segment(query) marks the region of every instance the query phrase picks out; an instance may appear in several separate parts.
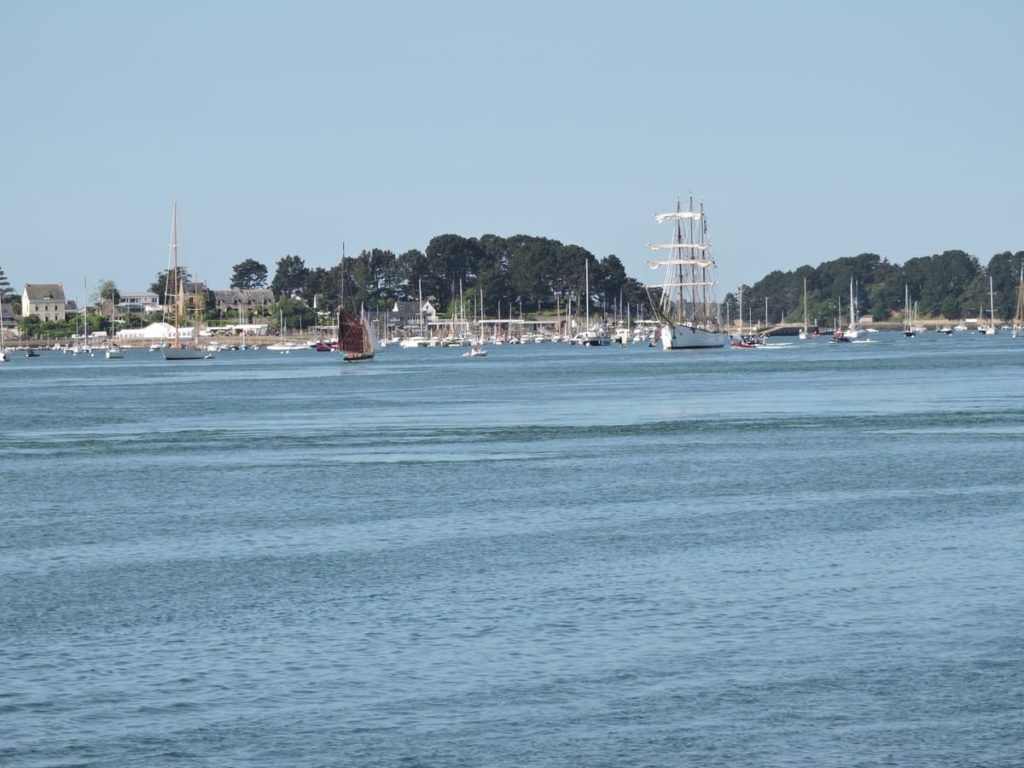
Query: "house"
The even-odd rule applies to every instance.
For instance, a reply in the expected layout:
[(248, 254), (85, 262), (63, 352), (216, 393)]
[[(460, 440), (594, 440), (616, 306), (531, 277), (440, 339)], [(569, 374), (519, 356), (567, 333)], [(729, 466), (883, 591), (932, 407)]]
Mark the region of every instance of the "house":
[(67, 304), (62, 283), (54, 284), (24, 284), (22, 296), (22, 317), (34, 315), (43, 322), (57, 321), (62, 323), (66, 318)]
[(417, 301), (396, 301), (388, 316), (388, 326), (397, 329), (409, 327), (420, 327), (420, 315), (422, 310), (423, 321), (425, 326), (437, 322), (437, 312), (428, 299), (421, 303)]
[(155, 292), (147, 291), (128, 291), (119, 293), (120, 297), (118, 304), (118, 308), (123, 312), (139, 312), (150, 313), (160, 311), (160, 298)]
[(261, 289), (240, 289), (218, 290), (213, 291), (215, 308), (219, 310), (236, 310), (241, 308), (246, 311), (258, 307), (264, 310), (275, 302), (271, 289), (263, 288)]
[(9, 333), (15, 329), (17, 324), (17, 318), (14, 313), (14, 307), (5, 301), (0, 306), (0, 328), (4, 329), (5, 333)]

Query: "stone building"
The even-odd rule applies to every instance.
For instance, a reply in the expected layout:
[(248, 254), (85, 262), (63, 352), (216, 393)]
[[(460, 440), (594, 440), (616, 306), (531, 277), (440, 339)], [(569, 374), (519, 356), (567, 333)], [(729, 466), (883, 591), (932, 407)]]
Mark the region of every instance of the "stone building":
[(40, 321), (47, 322), (55, 321), (60, 322), (66, 320), (67, 308), (67, 303), (62, 283), (55, 284), (24, 284), (22, 296), (22, 316), (27, 317), (34, 314)]

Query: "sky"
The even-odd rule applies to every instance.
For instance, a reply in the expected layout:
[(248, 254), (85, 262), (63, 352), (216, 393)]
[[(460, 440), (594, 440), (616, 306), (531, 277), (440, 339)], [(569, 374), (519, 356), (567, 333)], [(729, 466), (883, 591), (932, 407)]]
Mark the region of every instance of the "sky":
[(286, 254), (326, 268), (364, 249), (424, 250), (434, 235), (534, 235), (584, 247), (600, 259), (614, 253), (638, 281), (657, 283), (648, 245), (671, 237), (652, 217), (691, 195), (704, 201), (722, 295), (769, 273), (870, 251), (896, 264), (955, 248), (974, 254), (984, 265), (996, 252), (1024, 250), (1024, 62), (1019, 43), (1024, 4), (1013, 2), (703, 2), (634, 0), (628, 3), (538, 2), (312, 2), (307, 0), (152, 3), (6, 0), (0, 7), (0, 268), (19, 293), (22, 283), (63, 282), (69, 298), (85, 298), (104, 279), (124, 290), (145, 290), (168, 264), (171, 201), (178, 203), (180, 260), (195, 277), (227, 289), (235, 264), (252, 257), (273, 271)]

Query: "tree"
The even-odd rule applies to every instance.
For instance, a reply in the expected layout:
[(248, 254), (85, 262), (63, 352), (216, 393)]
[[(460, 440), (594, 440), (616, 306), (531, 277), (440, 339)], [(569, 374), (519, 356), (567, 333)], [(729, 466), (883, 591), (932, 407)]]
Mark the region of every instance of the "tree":
[(99, 303), (108, 300), (116, 305), (120, 300), (120, 293), (114, 281), (101, 279), (98, 285), (96, 295)]
[[(428, 271), (426, 257), (421, 251), (414, 249), (405, 252), (397, 258), (397, 267), (406, 300), (418, 299), (420, 280), (427, 276)], [(429, 281), (424, 287), (423, 297), (429, 296)]]
[[(608, 255), (598, 263), (596, 285), (605, 305), (614, 305), (618, 313), (624, 310), (624, 303), (628, 301), (625, 295), (625, 290), (627, 279), (625, 268), (620, 259), (614, 255)], [(592, 286), (594, 282), (592, 278)]]
[(266, 286), (268, 271), (266, 266), (256, 260), (249, 258), (234, 266), (230, 287), (234, 289), (240, 289), (244, 290), (261, 288)]
[(425, 251), (428, 270), (428, 274), (424, 276), (424, 289), (437, 298), (440, 305), (445, 306), (456, 295), (460, 281), (466, 287), (475, 276), (475, 271), (479, 265), (483, 252), (475, 240), (451, 234), (446, 234), (432, 238)]
[(8, 279), (2, 269), (0, 269), (0, 301), (8, 301), (15, 296)]
[(305, 301), (288, 296), (283, 296), (272, 307), (270, 326), (280, 332), (280, 321), (282, 317), (286, 327), (292, 331), (297, 331), (301, 328), (307, 328), (315, 325), (317, 321), (316, 313)]
[(276, 272), (270, 287), (275, 297), (279, 299), (284, 296), (289, 296), (296, 292), (301, 292), (304, 288), (309, 271), (304, 264), (303, 260), (298, 256), (288, 255), (278, 261)]
[(327, 304), (331, 304), (326, 295), (330, 286), (330, 272), (322, 267), (318, 267), (307, 271), (306, 279), (301, 290), (303, 296), (308, 298), (310, 303), (315, 305), (317, 309), (322, 311)]
[[(192, 277), (185, 267), (178, 266), (177, 271), (177, 280), (173, 280), (172, 269), (165, 270), (159, 273), (155, 281), (149, 286), (149, 290), (157, 295), (162, 303), (168, 303), (168, 298), (173, 299), (173, 295), (169, 297), (168, 290), (173, 288), (175, 284), (179, 285), (193, 281)], [(167, 284), (170, 278), (170, 286)]]

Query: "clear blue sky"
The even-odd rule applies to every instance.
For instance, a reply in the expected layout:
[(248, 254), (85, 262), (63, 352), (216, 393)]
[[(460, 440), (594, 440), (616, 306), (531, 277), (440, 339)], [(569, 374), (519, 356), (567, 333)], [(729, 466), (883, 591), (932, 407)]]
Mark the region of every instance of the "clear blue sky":
[(1023, 4), (1015, 2), (691, 2), (569, 3), (393, 2), (35, 2), (10, 0), (0, 5), (0, 264), (11, 283), (63, 281), (71, 298), (105, 277), (124, 290), (145, 289), (166, 265), (171, 199), (179, 201), (181, 256), (193, 275), (227, 288), (233, 264), (252, 257), (274, 270), (280, 257), (299, 254), (310, 267), (335, 265), (344, 241), (350, 256), (365, 248), (424, 249), (433, 235), (531, 234), (583, 246), (600, 258), (615, 253), (637, 279), (655, 282), (646, 245), (667, 235), (651, 216), (691, 192), (704, 199), (719, 267), (720, 296), (771, 271), (872, 251), (895, 263), (957, 247), (987, 261), (995, 252), (1024, 250)]

